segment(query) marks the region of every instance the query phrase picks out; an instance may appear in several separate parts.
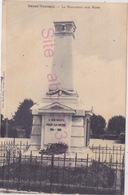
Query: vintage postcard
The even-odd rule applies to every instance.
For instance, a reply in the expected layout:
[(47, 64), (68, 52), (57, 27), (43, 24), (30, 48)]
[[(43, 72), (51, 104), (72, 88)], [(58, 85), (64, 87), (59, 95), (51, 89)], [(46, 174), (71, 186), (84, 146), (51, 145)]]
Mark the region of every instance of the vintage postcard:
[(90, 194), (96, 194), (121, 195), (125, 194), (125, 158), (126, 88), (127, 43), (127, 4), (118, 3), (52, 2), (35, 1), (3, 0), (2, 5), (2, 53), (1, 82), (1, 118), (0, 141), (0, 193), (12, 192), (15, 193), (35, 193)]

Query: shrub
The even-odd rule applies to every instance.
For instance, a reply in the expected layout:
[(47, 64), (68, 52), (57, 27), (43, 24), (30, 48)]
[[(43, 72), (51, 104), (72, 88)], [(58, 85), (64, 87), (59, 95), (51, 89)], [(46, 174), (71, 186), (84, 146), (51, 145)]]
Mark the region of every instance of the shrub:
[(46, 150), (41, 150), (40, 153), (49, 155), (56, 154), (61, 154), (65, 153), (68, 149), (68, 145), (64, 143), (53, 143), (55, 144), (50, 144), (52, 145), (48, 146)]

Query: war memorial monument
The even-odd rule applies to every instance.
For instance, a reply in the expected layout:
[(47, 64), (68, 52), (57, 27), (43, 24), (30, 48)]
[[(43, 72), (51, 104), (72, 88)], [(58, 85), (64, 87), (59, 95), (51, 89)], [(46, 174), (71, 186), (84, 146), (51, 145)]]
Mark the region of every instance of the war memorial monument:
[(33, 117), (33, 120), (31, 136), (31, 148), (38, 151), (46, 148), (49, 144), (62, 142), (68, 145), (70, 152), (80, 152), (85, 151), (89, 144), (90, 118), (92, 115), (92, 110), (86, 110), (85, 106), (81, 102), (77, 93), (74, 88), (73, 81), (73, 74), (72, 51), (72, 41), (74, 41), (74, 35), (76, 28), (74, 21), (67, 21), (65, 22), (54, 22), (55, 30), (54, 34), (55, 38), (55, 43), (53, 59), (53, 64), (51, 73), (48, 78), (56, 81), (56, 84), (51, 84), (47, 92), (42, 99), (42, 101), (40, 104), (36, 104), (31, 108)]

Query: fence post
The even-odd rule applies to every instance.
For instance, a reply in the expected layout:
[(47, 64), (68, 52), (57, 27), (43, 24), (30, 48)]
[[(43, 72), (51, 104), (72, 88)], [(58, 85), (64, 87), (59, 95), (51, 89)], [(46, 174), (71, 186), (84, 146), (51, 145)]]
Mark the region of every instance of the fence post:
[[(36, 182), (37, 176), (37, 167), (34, 172), (34, 177)], [(37, 164), (37, 155), (35, 158), (35, 167), (39, 166)]]
[[(97, 189), (96, 187), (97, 191), (97, 195), (98, 194), (99, 182), (99, 172), (98, 170), (97, 179)], [(97, 168), (98, 168), (99, 171), (100, 161), (100, 154), (99, 152), (98, 164)]]
[(43, 153), (41, 153), (41, 166), (40, 164), (41, 167), (40, 174), (41, 172), (40, 177), (40, 185), (39, 192), (41, 192), (42, 184), (42, 163), (43, 157)]
[(77, 152), (75, 155), (75, 167), (76, 169), (77, 159)]
[(9, 150), (11, 148), (10, 144), (11, 146), (10, 140), (8, 144), (9, 146)]
[(107, 143), (106, 145), (106, 163), (107, 161)]
[(52, 194), (53, 188), (52, 190), (53, 178), (53, 174), (54, 162), (54, 154), (52, 154), (51, 163), (51, 190), (50, 188)]
[(28, 191), (32, 190), (31, 189), (31, 175), (32, 163), (32, 150), (30, 153), (30, 157), (29, 170), (29, 187)]
[(28, 140), (26, 146), (26, 152), (28, 149)]
[[(13, 150), (12, 156), (13, 154), (12, 158), (13, 164), (12, 168), (13, 166), (13, 172), (15, 173), (16, 170), (14, 169), (16, 169), (15, 164), (15, 150)], [(15, 178), (15, 174), (13, 174), (13, 186), (14, 184)], [(13, 144), (14, 144), (14, 143), (13, 142)]]
[(121, 144), (120, 146), (120, 164), (121, 162)]
[[(3, 159), (3, 150), (2, 152), (3, 148), (3, 145), (1, 141), (0, 148), (0, 160)], [(2, 161), (1, 162), (2, 164)]]
[(10, 173), (10, 148), (8, 152), (7, 150), (7, 161), (8, 171), (7, 176), (8, 174), (7, 180), (8, 184), (7, 185), (7, 189), (9, 189), (9, 185)]
[(120, 169), (118, 169), (118, 161), (116, 161), (116, 180), (115, 184), (117, 184), (115, 186), (116, 190), (116, 194), (120, 194), (121, 192), (121, 180), (120, 175), (121, 177), (120, 173)]
[(113, 146), (113, 163), (114, 161), (114, 144)]
[(118, 149), (116, 147), (116, 161), (119, 161), (117, 160), (118, 158)]
[(111, 180), (111, 172), (112, 168), (111, 170), (112, 164), (112, 154), (110, 157), (110, 166), (109, 179), (109, 194), (110, 192)]
[(3, 171), (2, 174), (3, 172), (2, 177), (3, 181), (3, 185), (4, 187), (4, 182), (5, 178), (4, 180), (5, 176), (5, 169), (4, 171), (5, 167), (5, 157), (6, 159), (5, 154), (4, 152), (3, 157), (3, 164), (2, 169), (3, 167)]
[(13, 138), (13, 144), (15, 147), (15, 138)]
[(124, 169), (124, 156), (123, 154), (122, 161), (122, 169)]
[(104, 151), (102, 151), (102, 162), (104, 162)]
[(21, 151), (19, 151), (19, 155), (18, 168), (18, 186), (17, 184), (18, 188), (18, 191), (20, 191), (20, 183), (21, 177), (20, 179), (21, 175)]
[(99, 153), (100, 155), (100, 151), (101, 147), (100, 149), (100, 143), (99, 146)]
[(65, 152), (64, 155), (64, 163), (63, 168), (62, 179), (61, 192), (62, 194), (63, 190), (64, 178), (65, 166), (66, 154)]
[(22, 152), (22, 141), (20, 141), (20, 149)]
[(89, 154), (87, 154), (87, 166), (88, 168), (88, 164)]
[(121, 176), (121, 195), (125, 194), (124, 193), (124, 156), (123, 154), (122, 163)]
[(98, 161), (100, 164), (100, 152), (99, 155)]
[[(85, 171), (86, 175), (86, 178), (88, 178), (88, 173), (89, 161), (89, 154), (87, 154), (86, 165), (86, 173)], [(88, 179), (86, 179), (86, 184), (85, 184), (88, 188)]]
[(5, 142), (4, 140), (4, 151), (6, 151), (6, 147)]

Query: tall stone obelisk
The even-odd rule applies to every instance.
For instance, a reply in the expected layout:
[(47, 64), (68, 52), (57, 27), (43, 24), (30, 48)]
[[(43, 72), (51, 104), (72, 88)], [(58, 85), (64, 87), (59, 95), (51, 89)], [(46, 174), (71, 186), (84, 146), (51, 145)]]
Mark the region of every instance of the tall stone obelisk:
[[(62, 90), (62, 92), (67, 92), (67, 95), (76, 95), (76, 93), (74, 93), (73, 78), (72, 51), (72, 41), (74, 37), (74, 34), (76, 27), (73, 21), (68, 21), (70, 22), (54, 22), (55, 30), (55, 46), (53, 59), (52, 74), (55, 74), (57, 78), (58, 83), (58, 90)], [(55, 91), (57, 90), (56, 86), (52, 85), (49, 89), (49, 91)], [(48, 93), (47, 94), (48, 96)]]
[(72, 75), (73, 71), (72, 60), (72, 39), (73, 39), (76, 26), (75, 26), (74, 22), (54, 22), (55, 28), (55, 48), (54, 52), (53, 61), (54, 66), (52, 68), (52, 72), (56, 74), (57, 76), (57, 78), (60, 83), (59, 87), (68, 90), (74, 90), (73, 85), (73, 80)]
[(68, 144), (70, 151), (80, 151), (84, 149), (88, 146), (89, 142), (90, 117), (93, 113), (90, 111), (85, 111), (84, 106), (80, 102), (77, 94), (74, 88), (72, 75), (73, 77), (72, 48), (72, 43), (74, 36), (74, 34), (76, 27), (73, 21), (67, 21), (65, 22), (54, 22), (55, 30), (55, 46), (53, 59), (52, 74), (56, 75), (58, 85), (51, 85), (46, 94), (42, 99), (42, 103), (33, 106), (32, 108), (33, 120), (33, 124), (31, 136), (31, 145), (39, 145), (35, 148), (40, 149), (45, 149), (49, 143), (50, 144), (59, 142), (63, 142)]

